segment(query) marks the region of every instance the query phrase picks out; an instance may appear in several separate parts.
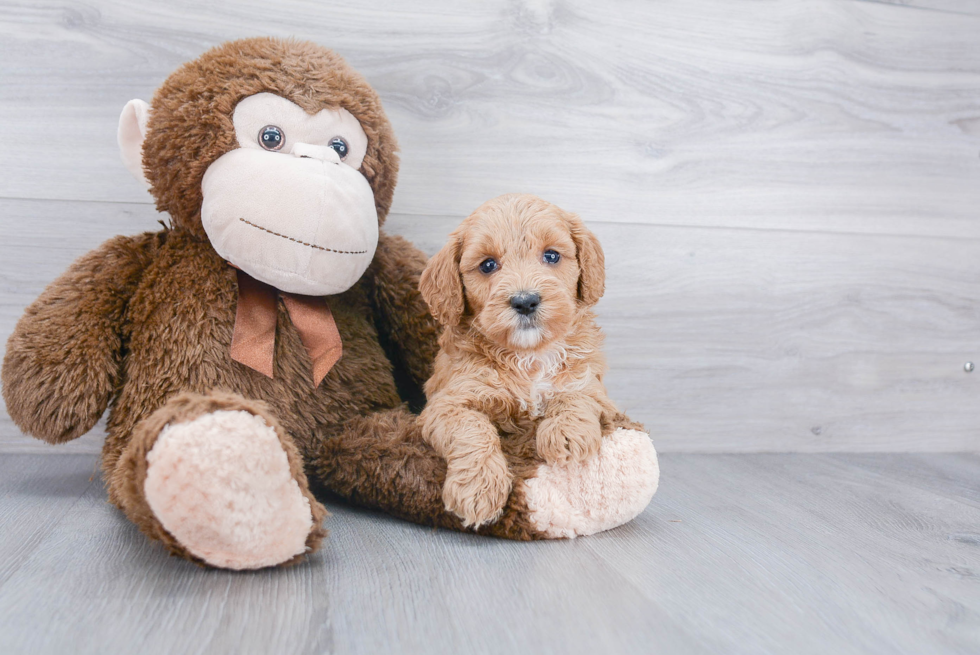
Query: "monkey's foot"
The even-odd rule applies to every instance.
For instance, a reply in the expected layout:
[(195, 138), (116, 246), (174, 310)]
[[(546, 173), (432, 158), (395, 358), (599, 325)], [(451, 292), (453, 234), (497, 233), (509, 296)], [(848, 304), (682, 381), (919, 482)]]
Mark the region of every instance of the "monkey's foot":
[(659, 481), (659, 467), (656, 452), (648, 435), (640, 431), (618, 428), (608, 437), (604, 438), (598, 454), (587, 461), (539, 466), (535, 476), (524, 481), (525, 497), (532, 525), (547, 538), (570, 538), (592, 534), (613, 528), (628, 522), (641, 513), (649, 503), (657, 489)]
[(147, 466), (144, 493), (150, 509), (165, 529), (188, 552), (211, 566), (234, 569), (254, 569), (284, 563), (307, 551), (307, 537), (315, 527), (310, 502), (292, 475), (286, 453), (275, 430), (262, 417), (243, 410), (207, 412), (188, 422), (171, 424), (163, 428), (146, 458)]

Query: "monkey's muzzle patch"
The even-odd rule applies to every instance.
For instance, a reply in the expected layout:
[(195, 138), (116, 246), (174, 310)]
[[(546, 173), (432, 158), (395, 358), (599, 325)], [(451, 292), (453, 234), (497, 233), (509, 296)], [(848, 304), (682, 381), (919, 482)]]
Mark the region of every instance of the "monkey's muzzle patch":
[(341, 293), (355, 284), (373, 259), (378, 240), (378, 219), (373, 192), (362, 174), (334, 157), (321, 158), (304, 155), (301, 149), (294, 154), (266, 152), (251, 148), (240, 148), (224, 154), (208, 168), (203, 179), (202, 223), (215, 250), (228, 261), (257, 279), (289, 293), (319, 296)]

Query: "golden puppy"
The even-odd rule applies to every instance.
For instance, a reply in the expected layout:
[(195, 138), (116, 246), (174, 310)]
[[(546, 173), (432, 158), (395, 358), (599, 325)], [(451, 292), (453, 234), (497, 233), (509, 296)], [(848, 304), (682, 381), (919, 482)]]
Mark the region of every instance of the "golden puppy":
[(603, 435), (612, 431), (611, 421), (619, 414), (601, 383), (606, 364), (600, 350), (602, 337), (591, 308), (604, 293), (604, 256), (598, 241), (579, 218), (533, 195), (504, 195), (482, 205), (450, 235), (448, 243), (429, 262), (420, 279), (420, 290), (434, 315), (444, 326), (433, 375), (425, 386), (428, 403), (420, 417), (424, 437), (449, 464), (442, 498), (447, 508), (462, 518), (466, 525), (478, 526), (498, 518), (510, 494), (512, 479), (499, 439), (534, 433), (536, 452), (549, 463), (588, 459), (597, 453)]

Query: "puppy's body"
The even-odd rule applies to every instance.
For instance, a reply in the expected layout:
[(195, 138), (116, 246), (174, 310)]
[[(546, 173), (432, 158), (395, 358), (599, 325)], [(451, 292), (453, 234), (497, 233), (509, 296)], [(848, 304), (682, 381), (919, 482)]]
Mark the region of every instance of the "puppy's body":
[(555, 396), (571, 393), (599, 394), (604, 398), (601, 381), (606, 364), (599, 348), (602, 337), (591, 312), (585, 311), (572, 332), (560, 342), (551, 344), (536, 352), (524, 353), (503, 349), (476, 332), (455, 327), (446, 329), (440, 339), (441, 349), (435, 361), (434, 373), (424, 387), (431, 404), (440, 396), (462, 398), (464, 387), (477, 395), (466, 402), (487, 415), (504, 435), (526, 434), (545, 415)]
[(500, 438), (533, 437), (538, 454), (549, 463), (587, 459), (597, 453), (603, 435), (611, 432), (614, 421), (622, 417), (607, 397), (602, 380), (606, 365), (600, 349), (602, 337), (591, 309), (604, 290), (604, 261), (599, 243), (577, 217), (533, 196), (509, 194), (484, 204), (454, 231), (446, 247), (432, 258), (420, 281), (422, 293), (436, 317), (445, 325), (432, 376), (425, 386), (428, 403), (420, 418), (425, 439), (447, 460), (448, 468), (443, 498), (447, 508), (461, 516), (466, 524), (477, 525), (494, 520), (504, 507), (513, 481), (500, 446)]

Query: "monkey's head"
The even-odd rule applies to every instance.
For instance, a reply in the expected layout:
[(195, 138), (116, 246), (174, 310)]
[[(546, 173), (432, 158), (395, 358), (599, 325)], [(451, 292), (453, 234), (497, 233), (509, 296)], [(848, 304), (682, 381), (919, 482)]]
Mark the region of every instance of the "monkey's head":
[(390, 207), (398, 169), (395, 138), (379, 99), (368, 83), (333, 52), (308, 42), (259, 38), (229, 42), (213, 49), (174, 72), (155, 94), (151, 105), (137, 99), (127, 104), (120, 118), (119, 141), (126, 168), (147, 184), (160, 210), (170, 213), (174, 227), (209, 241), (219, 255), (252, 276), (287, 292), (325, 296), (343, 292), (358, 280), (375, 255), (379, 228)]

